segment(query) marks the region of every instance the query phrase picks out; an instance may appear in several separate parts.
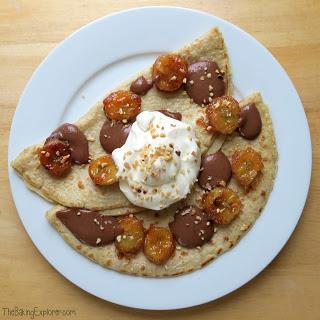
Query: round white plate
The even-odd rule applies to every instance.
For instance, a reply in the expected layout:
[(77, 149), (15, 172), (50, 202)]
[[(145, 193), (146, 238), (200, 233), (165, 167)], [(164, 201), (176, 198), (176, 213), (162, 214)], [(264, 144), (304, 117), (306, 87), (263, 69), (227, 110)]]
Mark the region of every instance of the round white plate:
[(67, 38), (42, 62), (31, 78), (22, 95), (13, 120), (9, 144), (9, 161), (15, 158), (24, 147), (41, 141), (62, 122), (76, 120), (110, 89), (136, 72), (152, 63), (159, 53), (174, 50), (216, 26), (222, 31), (230, 56), (236, 93), (239, 98), (259, 90), (271, 110), (279, 153), (278, 172), (273, 191), (261, 216), (250, 231), (235, 248), (201, 270), (180, 277), (156, 279), (130, 276), (107, 270), (85, 258), (69, 247), (55, 230), (47, 223), (44, 214), (52, 205), (27, 189), (21, 179), (9, 168), (10, 181), (14, 200), (23, 225), (40, 252), (57, 270), (73, 283), (92, 294), (109, 301), (126, 306), (147, 309), (176, 309), (198, 305), (218, 298), (242, 286), (265, 268), (279, 252), (293, 231), (302, 212), (308, 191), (311, 171), (311, 146), (308, 126), (305, 114), (296, 90), (284, 70), (269, 52), (251, 36), (230, 23), (202, 12), (174, 7), (144, 7), (114, 14), (90, 23)]

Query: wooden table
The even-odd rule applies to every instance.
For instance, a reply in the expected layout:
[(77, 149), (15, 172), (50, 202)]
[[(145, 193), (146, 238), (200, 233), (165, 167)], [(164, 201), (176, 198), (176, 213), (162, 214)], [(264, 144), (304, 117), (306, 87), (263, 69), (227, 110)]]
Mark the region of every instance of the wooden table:
[[(145, 1), (141, 0), (109, 1), (72, 1), (68, 0), (38, 1), (0, 0), (0, 151), (0, 224), (1, 228), (0, 263), (0, 308), (10, 307), (75, 310), (76, 315), (68, 318), (85, 319), (178, 319), (193, 318), (198, 320), (205, 319), (320, 319), (320, 236), (319, 191), (320, 163), (319, 155), (320, 119), (320, 34), (319, 30), (320, 0), (308, 1), (304, 0), (296, 1), (269, 0), (265, 1), (209, 1), (193, 0), (175, 1), (175, 5), (189, 7), (209, 12), (232, 22), (253, 35), (269, 49), (285, 68), (293, 81), (300, 95), (307, 114), (313, 140), (313, 174), (309, 197), (299, 225), (288, 243), (276, 259), (259, 276), (239, 290), (214, 302), (186, 310), (163, 312), (154, 312), (142, 311), (125, 308), (103, 301), (88, 294), (69, 282), (51, 267), (32, 243), (19, 220), (11, 195), (7, 172), (7, 148), (10, 126), (17, 102), (22, 91), (32, 73), (45, 56), (61, 41), (72, 32), (90, 21), (113, 12), (133, 7), (147, 5), (170, 5), (173, 1), (163, 0)], [(4, 315), (4, 309), (0, 309), (0, 318), (9, 318)]]

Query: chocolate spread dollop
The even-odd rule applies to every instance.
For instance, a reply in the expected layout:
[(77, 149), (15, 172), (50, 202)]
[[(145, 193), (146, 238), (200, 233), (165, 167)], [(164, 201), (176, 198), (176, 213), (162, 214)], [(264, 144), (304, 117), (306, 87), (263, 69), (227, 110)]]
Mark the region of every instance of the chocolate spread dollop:
[(182, 116), (180, 112), (172, 112), (168, 110), (162, 109), (156, 111), (160, 112), (165, 115), (172, 118), (180, 121), (182, 120)]
[(186, 91), (190, 98), (192, 98), (194, 102), (200, 105), (203, 104), (208, 104), (210, 100), (225, 94), (226, 86), (224, 81), (224, 77), (216, 63), (212, 61), (208, 61), (203, 61), (195, 62), (189, 65), (188, 70), (187, 78), (187, 82), (185, 86)]
[(251, 140), (255, 139), (260, 133), (262, 128), (262, 123), (260, 114), (254, 103), (249, 103), (241, 108), (240, 115), (239, 132), (242, 137), (246, 139)]
[(126, 141), (132, 126), (130, 123), (124, 124), (121, 122), (117, 122), (107, 119), (103, 125), (100, 132), (100, 141), (101, 145), (106, 152), (110, 154), (117, 148), (119, 148), (123, 146)]
[(68, 209), (61, 210), (56, 213), (57, 218), (64, 224), (79, 241), (90, 246), (101, 246), (106, 245), (114, 241), (117, 236), (123, 232), (123, 231), (118, 222), (117, 218), (111, 216), (107, 216), (103, 215), (98, 212), (85, 209), (77, 208), (66, 208)]
[(189, 248), (193, 248), (201, 246), (207, 242), (212, 238), (214, 231), (214, 227), (213, 223), (210, 218), (206, 213), (196, 206), (185, 206), (176, 213), (173, 221), (169, 223), (169, 227), (174, 237), (179, 244), (184, 247)]
[(55, 139), (57, 139), (68, 143), (70, 149), (72, 161), (76, 163), (81, 164), (85, 164), (89, 162), (89, 150), (87, 138), (84, 134), (78, 127), (74, 125), (69, 123), (65, 123), (60, 126), (54, 131), (51, 134), (48, 138), (47, 137), (45, 144)]
[(217, 152), (212, 154), (208, 154), (203, 156), (201, 162), (201, 169), (199, 177), (198, 182), (201, 187), (205, 189), (211, 189), (216, 186), (224, 186), (230, 181), (232, 173), (231, 167), (230, 163), (228, 159), (222, 151)]
[(147, 80), (144, 76), (140, 76), (134, 81), (132, 83), (129, 90), (136, 94), (140, 95), (144, 95), (152, 88), (153, 84), (152, 80)]

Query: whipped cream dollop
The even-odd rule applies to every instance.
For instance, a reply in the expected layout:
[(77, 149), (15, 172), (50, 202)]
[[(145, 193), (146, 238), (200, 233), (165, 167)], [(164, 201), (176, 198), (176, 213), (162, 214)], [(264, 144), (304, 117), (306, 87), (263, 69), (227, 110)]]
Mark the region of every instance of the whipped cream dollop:
[(120, 148), (115, 149), (112, 153), (113, 159), (118, 169), (119, 185), (121, 190), (130, 202), (138, 206), (155, 210), (160, 210), (169, 206), (173, 203), (185, 198), (196, 181), (200, 167), (201, 159), (201, 153), (197, 143), (195, 134), (193, 129), (190, 125), (166, 116), (160, 112), (154, 111), (144, 111), (139, 114), (133, 124), (128, 137), (124, 145)]

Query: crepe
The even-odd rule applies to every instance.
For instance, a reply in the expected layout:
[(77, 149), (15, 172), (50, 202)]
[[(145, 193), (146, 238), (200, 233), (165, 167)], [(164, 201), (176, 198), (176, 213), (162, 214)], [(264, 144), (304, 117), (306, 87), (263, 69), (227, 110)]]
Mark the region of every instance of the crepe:
[[(217, 226), (217, 229), (210, 242), (197, 249), (187, 249), (177, 246), (174, 256), (170, 258), (164, 266), (159, 266), (149, 262), (142, 252), (130, 259), (124, 258), (118, 258), (114, 244), (100, 247), (91, 247), (80, 242), (73, 235), (56, 217), (56, 212), (64, 208), (60, 206), (53, 207), (46, 215), (47, 219), (62, 236), (66, 242), (83, 255), (104, 267), (130, 274), (154, 277), (180, 275), (200, 268), (235, 245), (252, 225), (259, 216), (268, 199), (269, 194), (272, 190), (277, 170), (277, 149), (270, 114), (259, 93), (254, 93), (240, 102), (240, 107), (253, 101), (259, 111), (262, 119), (262, 130), (257, 139), (251, 141), (241, 138), (237, 133), (227, 138), (222, 147), (222, 151), (230, 158), (234, 150), (244, 148), (249, 146), (261, 153), (264, 165), (260, 178), (254, 189), (246, 193), (242, 187), (232, 178), (228, 186), (238, 192), (243, 205), (240, 215), (230, 224), (226, 226)], [(177, 204), (159, 213), (148, 211), (135, 214), (138, 218), (143, 219), (145, 229), (151, 224), (167, 227), (169, 222), (173, 220)], [(202, 192), (198, 186), (186, 201), (188, 203), (197, 203)]]
[[(135, 211), (142, 210), (133, 206), (120, 191), (118, 184), (103, 187), (94, 185), (88, 174), (88, 165), (73, 165), (71, 173), (66, 178), (54, 178), (43, 168), (38, 159), (37, 150), (43, 146), (43, 141), (42, 143), (28, 147), (22, 151), (16, 159), (12, 162), (12, 166), (21, 177), (29, 188), (48, 200), (69, 207), (79, 207), (96, 210), (128, 207)], [(190, 124), (194, 127), (202, 152), (206, 151), (213, 141), (220, 147), (224, 137), (210, 135), (203, 127), (194, 124), (202, 111), (201, 107), (194, 103), (182, 89), (174, 93), (165, 93), (158, 91), (154, 86), (142, 99), (142, 110), (149, 110), (166, 109), (182, 113), (182, 120)], [(181, 55), (189, 62), (200, 60), (212, 60), (216, 62), (221, 70), (225, 70), (225, 77), (227, 85), (227, 94), (232, 95), (232, 89), (230, 69), (227, 52), (222, 35), (218, 29), (214, 28), (204, 35), (176, 52)], [(99, 134), (106, 117), (103, 111), (103, 104), (101, 100), (94, 106), (80, 120), (75, 123), (86, 136), (89, 141), (89, 152), (93, 159), (105, 154), (99, 140)], [(113, 90), (129, 89), (131, 82), (141, 75), (151, 79), (151, 70), (149, 68)]]

